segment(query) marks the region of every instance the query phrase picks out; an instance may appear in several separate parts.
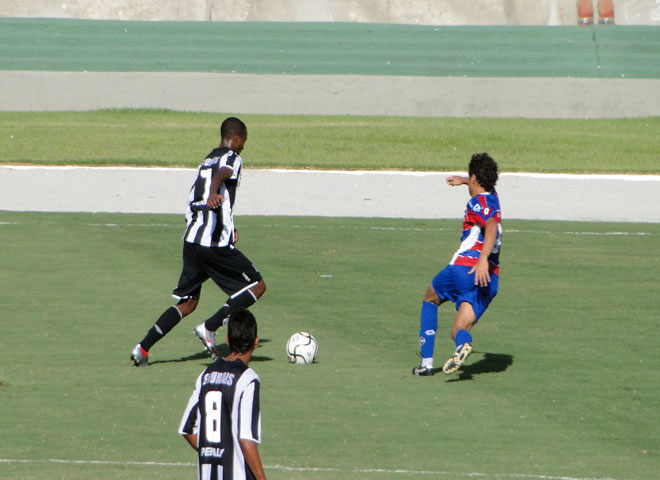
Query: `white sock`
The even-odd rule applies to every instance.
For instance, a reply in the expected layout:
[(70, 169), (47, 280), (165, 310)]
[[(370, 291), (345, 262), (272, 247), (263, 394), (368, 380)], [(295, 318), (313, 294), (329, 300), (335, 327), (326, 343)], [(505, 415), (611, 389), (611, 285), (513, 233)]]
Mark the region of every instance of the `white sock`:
[(432, 368), (433, 366), (433, 358), (422, 358), (421, 365), (421, 367), (427, 367)]

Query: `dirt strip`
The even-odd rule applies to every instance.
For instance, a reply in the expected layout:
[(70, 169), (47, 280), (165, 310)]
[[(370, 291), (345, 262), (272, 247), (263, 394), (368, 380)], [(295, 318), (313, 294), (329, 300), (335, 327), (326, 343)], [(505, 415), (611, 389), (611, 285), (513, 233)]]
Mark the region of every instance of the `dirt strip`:
[[(459, 218), (467, 200), (467, 192), (464, 188), (446, 186), (445, 179), (452, 172), (366, 172), (263, 170), (245, 169), (236, 208), (236, 215), (265, 215), (405, 218)], [(194, 169), (135, 168), (34, 167), (1, 166), (0, 171), (0, 210), (24, 211), (80, 212), (167, 213), (184, 213), (188, 190), (195, 177)], [(505, 218), (584, 221), (660, 222), (660, 211), (654, 207), (660, 203), (660, 176), (502, 174), (498, 186)]]

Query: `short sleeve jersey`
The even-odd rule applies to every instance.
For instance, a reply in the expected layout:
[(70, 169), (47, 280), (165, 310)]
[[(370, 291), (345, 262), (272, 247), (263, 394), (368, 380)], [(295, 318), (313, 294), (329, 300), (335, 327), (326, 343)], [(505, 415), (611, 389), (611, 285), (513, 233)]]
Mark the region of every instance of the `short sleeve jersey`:
[(179, 434), (194, 433), (198, 435), (199, 480), (245, 480), (255, 478), (246, 461), (238, 440), (249, 440), (257, 443), (261, 443), (261, 424), (259, 394), (260, 382), (256, 373), (239, 360), (229, 362), (223, 359), (219, 359), (211, 365), (198, 377), (195, 388), (189, 400), (180, 424)]
[(461, 265), (471, 267), (476, 264), (483, 248), (485, 223), (492, 218), (497, 222), (497, 236), (489, 258), (489, 272), (499, 275), (499, 257), (502, 241), (502, 233), (500, 203), (497, 193), (494, 191), (489, 193), (479, 194), (473, 197), (468, 201), (465, 212), (460, 246), (450, 261), (450, 265)]
[[(185, 242), (196, 244), (208, 247), (225, 247), (235, 243), (234, 234), (233, 209), (235, 204), (237, 190), (240, 180), (242, 160), (239, 155), (225, 147), (219, 147), (210, 152), (198, 168), (197, 176), (190, 190), (186, 215), (187, 225), (184, 237)], [(220, 207), (211, 210), (206, 204), (211, 193), (210, 188), (213, 175), (222, 168), (228, 168), (232, 170), (230, 177), (224, 180), (220, 186), (218, 191), (224, 198)]]

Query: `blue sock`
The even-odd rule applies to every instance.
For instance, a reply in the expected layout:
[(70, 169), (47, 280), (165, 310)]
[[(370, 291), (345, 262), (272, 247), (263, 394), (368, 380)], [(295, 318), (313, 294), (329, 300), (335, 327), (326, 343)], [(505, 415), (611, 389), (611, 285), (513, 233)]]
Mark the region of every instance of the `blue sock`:
[(456, 335), (455, 339), (455, 343), (457, 348), (465, 343), (472, 343), (472, 338), (470, 334), (467, 330), (459, 330)]
[(420, 321), (420, 336), (421, 354), (422, 358), (431, 358), (433, 357), (436, 332), (438, 324), (437, 315), (437, 306), (432, 303), (424, 301), (422, 305)]

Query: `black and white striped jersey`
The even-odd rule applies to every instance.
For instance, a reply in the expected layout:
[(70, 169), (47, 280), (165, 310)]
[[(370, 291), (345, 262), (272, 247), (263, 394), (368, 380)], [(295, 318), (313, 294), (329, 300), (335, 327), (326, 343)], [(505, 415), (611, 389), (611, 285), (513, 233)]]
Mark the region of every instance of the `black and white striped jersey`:
[[(234, 235), (233, 208), (236, 201), (236, 195), (241, 173), (242, 160), (239, 155), (225, 147), (220, 147), (213, 150), (199, 166), (196, 180), (191, 188), (188, 200), (188, 208), (186, 214), (187, 226), (184, 236), (184, 241), (208, 247), (225, 247), (235, 242)], [(222, 205), (216, 209), (210, 209), (206, 204), (209, 197), (212, 177), (222, 167), (231, 168), (233, 172), (220, 186), (219, 192), (224, 198)]]
[(255, 478), (246, 462), (239, 444), (239, 439), (261, 443), (261, 424), (259, 394), (260, 384), (258, 375), (240, 360), (229, 362), (223, 359), (219, 359), (207, 368), (197, 379), (195, 389), (188, 402), (179, 429), (180, 434), (196, 433), (198, 437), (199, 480), (245, 480)]

